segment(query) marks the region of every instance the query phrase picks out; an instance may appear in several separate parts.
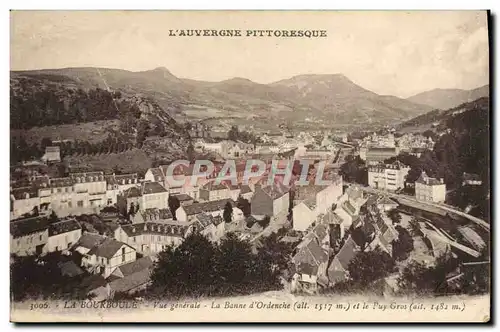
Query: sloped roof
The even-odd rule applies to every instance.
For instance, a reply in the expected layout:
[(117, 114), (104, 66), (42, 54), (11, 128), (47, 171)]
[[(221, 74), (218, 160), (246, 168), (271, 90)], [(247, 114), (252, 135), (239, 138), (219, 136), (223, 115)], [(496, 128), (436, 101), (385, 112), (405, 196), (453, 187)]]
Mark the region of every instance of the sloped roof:
[(50, 224), (49, 227), (49, 236), (52, 236), (69, 232), (81, 229), (81, 226), (76, 219), (72, 218), (70, 219), (69, 219)]
[(195, 216), (201, 226), (204, 228), (205, 228), (211, 224), (213, 224), (216, 226), (220, 224), (223, 220), (220, 216), (215, 217), (210, 214), (202, 213)]
[(418, 183), (430, 186), (443, 185), (445, 185), (440, 181), (438, 179), (427, 176), (428, 175), (424, 172), (422, 172), (418, 179), (414, 182), (417, 183)]
[(149, 194), (162, 193), (167, 191), (160, 183), (156, 182), (145, 182), (142, 184), (141, 191), (142, 195)]
[(172, 196), (176, 197), (179, 201), (180, 202), (193, 200), (195, 199), (187, 194), (173, 194)]
[(314, 197), (312, 197), (303, 201), (304, 205), (306, 205), (312, 212), (316, 207), (316, 198)]
[(273, 200), (277, 199), (289, 192), (289, 188), (282, 184), (283, 183), (277, 182), (279, 183), (274, 183), (271, 185), (261, 188), (262, 191)]
[(328, 210), (326, 213), (321, 216), (321, 221), (322, 223), (331, 224), (342, 224), (343, 222), (343, 220), (338, 214), (331, 210)]
[(240, 194), (244, 194), (252, 192), (251, 188), (247, 185), (241, 185), (240, 188)]
[(329, 228), (328, 224), (320, 223), (314, 227), (312, 231), (318, 238), (319, 239), (323, 239), (327, 236)]
[(29, 198), (38, 197), (38, 191), (35, 187), (28, 186), (26, 187), (13, 188), (11, 191), (11, 195), (17, 200), (19, 200), (26, 199), (28, 195)]
[(229, 202), (233, 207), (237, 205), (236, 204), (232, 199), (222, 199), (220, 200), (212, 201), (200, 203), (194, 203), (194, 204), (182, 207), (188, 216), (193, 215), (195, 215), (204, 212), (211, 212), (219, 210), (223, 210), (227, 202)]
[(338, 253), (335, 257), (337, 258), (341, 265), (345, 270), (347, 270), (350, 263), (354, 258), (356, 255), (357, 246), (353, 239), (349, 236), (348, 238)]
[(144, 221), (155, 220), (166, 220), (173, 219), (173, 216), (171, 212), (168, 208), (161, 209), (155, 208), (149, 208), (140, 212), (144, 220)]
[(74, 180), (73, 178), (69, 177), (64, 177), (60, 178), (51, 178), (49, 182), (50, 187), (56, 188), (59, 187), (68, 187), (73, 185), (75, 181)]
[(120, 242), (110, 238), (106, 238), (103, 242), (97, 245), (91, 249), (88, 253), (90, 255), (95, 255), (99, 257), (110, 258), (112, 258), (121, 247), (126, 244), (122, 242)]
[(141, 190), (137, 187), (131, 187), (124, 191), (124, 196), (128, 198), (129, 197), (131, 198), (136, 197), (140, 197), (141, 195)]
[(127, 276), (123, 278), (117, 279), (113, 281), (108, 284), (111, 289), (116, 292), (127, 292), (136, 288), (149, 282), (150, 280), (151, 268), (147, 268), (140, 271)]
[(154, 176), (155, 180), (162, 180), (164, 179), (164, 175), (161, 168), (159, 167), (155, 167), (157, 168), (150, 168), (149, 171), (151, 171), (152, 175)]
[(398, 205), (398, 203), (392, 199), (387, 196), (382, 196), (377, 200), (377, 204), (384, 205)]
[(92, 182), (105, 181), (104, 177), (104, 173), (101, 171), (91, 171), (89, 172), (80, 172), (70, 173), (69, 176), (72, 179), (77, 182), (78, 182), (79, 179), (82, 183)]
[(16, 238), (24, 236), (35, 233), (44, 232), (48, 228), (49, 222), (48, 218), (44, 217), (36, 216), (38, 217), (33, 217), (15, 220), (10, 222), (10, 232), (13, 237)]
[(135, 224), (122, 225), (121, 227), (126, 234), (130, 237), (145, 234), (163, 235), (167, 236), (183, 237), (188, 229), (189, 229), (190, 223), (175, 221), (168, 221), (159, 223), (152, 222)]
[(154, 263), (150, 256), (146, 256), (139, 259), (121, 266), (117, 268), (120, 270), (124, 277), (126, 277), (133, 274), (143, 270), (149, 268), (153, 267)]
[(88, 233), (84, 233), (80, 238), (77, 243), (77, 246), (80, 246), (89, 249), (91, 249), (103, 242), (106, 238), (105, 237), (98, 234)]

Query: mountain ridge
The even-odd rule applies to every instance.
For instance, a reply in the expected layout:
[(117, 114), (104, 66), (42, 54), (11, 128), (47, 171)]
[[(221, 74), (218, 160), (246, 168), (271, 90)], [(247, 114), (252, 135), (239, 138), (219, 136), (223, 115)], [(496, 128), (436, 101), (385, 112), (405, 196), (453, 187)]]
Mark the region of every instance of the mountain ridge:
[(434, 108), (444, 110), (459, 106), (464, 103), (473, 101), (480, 98), (489, 96), (489, 84), (487, 84), (470, 90), (462, 89), (448, 89), (438, 88), (422, 92), (407, 98), (411, 102), (428, 105)]
[(153, 98), (169, 113), (193, 120), (192, 109), (212, 109), (212, 112), (196, 112), (196, 120), (215, 117), (244, 119), (250, 116), (256, 124), (275, 124), (284, 120), (303, 126), (317, 127), (331, 124), (343, 126), (357, 126), (361, 123), (377, 126), (405, 120), (432, 110), (430, 106), (418, 104), (395, 96), (381, 96), (355, 83), (343, 74), (302, 74), (267, 84), (257, 83), (243, 77), (235, 77), (217, 82), (211, 82), (179, 78), (163, 66), (150, 70), (134, 72), (120, 69), (89, 67), (74, 67), (76, 68), (46, 69), (34, 71), (11, 71), (11, 76), (43, 77), (50, 81), (60, 81), (66, 79), (69, 84), (80, 85), (86, 88), (98, 88), (129, 91)]

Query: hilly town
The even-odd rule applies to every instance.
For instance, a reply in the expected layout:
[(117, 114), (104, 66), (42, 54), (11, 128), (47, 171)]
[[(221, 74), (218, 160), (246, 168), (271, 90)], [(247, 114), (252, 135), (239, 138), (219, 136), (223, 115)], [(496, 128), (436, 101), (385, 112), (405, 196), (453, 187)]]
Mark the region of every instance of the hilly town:
[[(342, 294), (373, 293), (380, 296), (440, 296), (454, 294), (479, 294), (489, 292), (489, 171), (476, 166), (482, 161), (489, 166), (488, 155), (481, 155), (481, 139), (489, 137), (482, 124), (470, 129), (467, 118), (483, 112), (488, 120), (488, 99), (484, 98), (445, 112), (447, 116), (418, 117), (405, 123), (364, 131), (298, 129), (288, 124), (280, 124), (270, 131), (245, 126), (210, 126), (200, 120), (183, 123), (188, 143), (182, 156), (185, 163), (158, 158), (149, 168), (124, 173), (125, 163), (111, 170), (72, 164), (71, 156), (79, 154), (110, 155), (112, 148), (69, 148), (75, 141), (44, 137), (39, 144), (30, 147), (18, 141), (11, 148), (10, 230), (12, 296), (14, 301), (29, 299), (92, 299), (98, 301), (122, 299), (154, 299), (251, 294), (275, 290), (303, 294)], [(410, 131), (404, 129), (427, 121), (428, 130)], [(264, 166), (259, 173), (253, 171), (249, 160)], [(151, 134), (145, 139), (153, 141), (162, 137)], [(199, 160), (206, 160), (211, 167), (200, 166)], [(285, 173), (293, 179), (307, 181), (285, 181)]]

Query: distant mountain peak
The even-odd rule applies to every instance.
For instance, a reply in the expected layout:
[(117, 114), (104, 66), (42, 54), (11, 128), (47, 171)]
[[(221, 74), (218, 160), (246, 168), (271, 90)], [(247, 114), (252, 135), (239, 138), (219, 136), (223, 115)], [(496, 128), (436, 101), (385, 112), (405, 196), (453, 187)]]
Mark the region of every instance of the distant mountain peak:
[(162, 66), (154, 68), (154, 69), (142, 72), (143, 73), (147, 73), (155, 75), (160, 76), (167, 79), (179, 80), (179, 78), (178, 78), (169, 71), (166, 67)]
[(242, 84), (253, 84), (254, 82), (249, 79), (240, 77), (234, 77), (220, 82), (221, 83)]

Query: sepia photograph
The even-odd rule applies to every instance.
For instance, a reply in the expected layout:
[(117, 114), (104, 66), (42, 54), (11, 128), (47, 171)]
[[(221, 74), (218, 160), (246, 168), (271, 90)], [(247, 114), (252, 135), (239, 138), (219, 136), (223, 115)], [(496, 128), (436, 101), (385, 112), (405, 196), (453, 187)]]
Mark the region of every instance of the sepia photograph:
[(490, 61), (491, 14), (488, 10), (436, 11), (321, 11), (11, 10), (10, 15), (10, 242), (10, 321), (17, 323), (88, 322), (113, 323), (175, 323), (243, 322), (258, 323), (463, 322), (486, 323), (491, 321), (491, 289)]

